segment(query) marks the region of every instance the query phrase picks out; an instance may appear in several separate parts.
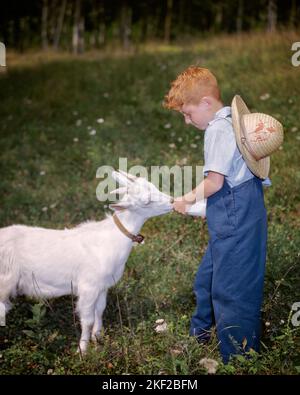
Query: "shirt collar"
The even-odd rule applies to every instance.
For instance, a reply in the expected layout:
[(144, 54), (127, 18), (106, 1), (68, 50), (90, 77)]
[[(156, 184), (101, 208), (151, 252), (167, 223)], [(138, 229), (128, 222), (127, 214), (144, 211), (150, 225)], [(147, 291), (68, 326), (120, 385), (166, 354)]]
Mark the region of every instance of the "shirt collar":
[(225, 118), (229, 115), (231, 115), (231, 107), (229, 106), (225, 106), (223, 107), (215, 113), (214, 117), (209, 123), (208, 121), (208, 125), (210, 125), (218, 119), (221, 118)]

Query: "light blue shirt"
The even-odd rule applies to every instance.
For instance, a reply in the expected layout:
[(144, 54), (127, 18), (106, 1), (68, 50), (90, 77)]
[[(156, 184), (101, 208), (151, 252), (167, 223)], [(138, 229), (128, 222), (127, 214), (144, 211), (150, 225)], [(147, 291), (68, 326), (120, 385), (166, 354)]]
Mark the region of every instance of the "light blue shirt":
[[(249, 170), (237, 146), (231, 118), (231, 106), (226, 106), (217, 111), (213, 119), (209, 122), (204, 134), (204, 165), (203, 172), (206, 177), (209, 171), (217, 172), (224, 175), (226, 180), (230, 187), (234, 187), (254, 177), (253, 173)], [(270, 186), (272, 181), (268, 178), (263, 181), (263, 186)]]

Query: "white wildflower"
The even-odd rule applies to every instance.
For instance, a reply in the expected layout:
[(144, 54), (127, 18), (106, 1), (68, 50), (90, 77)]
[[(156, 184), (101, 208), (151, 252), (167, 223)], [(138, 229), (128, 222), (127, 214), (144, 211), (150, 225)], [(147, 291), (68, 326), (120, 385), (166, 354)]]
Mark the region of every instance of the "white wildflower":
[(42, 176), (43, 176), (47, 173), (46, 172), (42, 170), (42, 172), (41, 170), (39, 174)]
[(98, 118), (97, 121), (97, 123), (101, 124), (104, 123), (104, 119), (102, 118)]
[(266, 94), (262, 94), (260, 97), (260, 100), (264, 100), (262, 101), (267, 100), (270, 98), (270, 94), (268, 93), (264, 93)]
[(129, 120), (127, 120), (126, 123), (127, 125), (131, 125), (131, 121)]
[(269, 327), (271, 325), (269, 321), (266, 321), (265, 324), (266, 327)]
[(197, 148), (197, 144), (193, 143), (189, 145), (191, 146), (189, 147), (193, 148)]
[(46, 206), (42, 208), (42, 211), (45, 212), (48, 210), (48, 207)]
[(74, 142), (78, 142), (79, 140), (76, 136), (73, 140)]
[(156, 332), (159, 333), (167, 331), (167, 323), (165, 322), (160, 325), (157, 325), (155, 329)]
[(73, 113), (73, 115), (76, 115), (74, 116), (78, 115), (78, 111), (74, 110)]
[(89, 134), (93, 136), (96, 135), (96, 130), (94, 129), (90, 131)]
[(81, 126), (82, 122), (81, 118), (80, 120), (79, 118), (76, 122), (76, 126)]
[(297, 127), (293, 127), (291, 130), (293, 133), (297, 131), (299, 129)]
[(169, 147), (173, 149), (177, 147), (176, 146), (174, 143), (170, 143), (169, 146)]
[(158, 373), (158, 375), (168, 375), (168, 373), (162, 369), (160, 369)]
[(215, 374), (217, 370), (218, 364), (218, 362), (216, 360), (207, 358), (202, 358), (200, 361), (200, 365), (204, 367), (204, 368), (208, 370), (206, 371), (210, 374)]
[(103, 95), (104, 98), (108, 98), (109, 97), (109, 93), (105, 92)]
[(176, 140), (178, 140), (178, 142), (182, 142), (183, 141), (182, 137), (180, 137)]
[(164, 126), (165, 129), (169, 129), (173, 126), (169, 123), (166, 123)]
[(155, 323), (156, 323), (155, 331), (158, 333), (165, 332), (167, 329), (167, 324), (164, 319), (157, 319)]
[(172, 355), (176, 356), (182, 354), (183, 352), (182, 350), (178, 348), (173, 348), (175, 349), (171, 349), (170, 351)]

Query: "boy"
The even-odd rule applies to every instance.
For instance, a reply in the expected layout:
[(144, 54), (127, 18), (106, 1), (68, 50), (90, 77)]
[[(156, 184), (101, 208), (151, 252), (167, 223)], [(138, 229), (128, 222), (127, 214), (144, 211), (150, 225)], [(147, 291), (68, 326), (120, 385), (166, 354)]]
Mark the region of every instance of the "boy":
[(199, 342), (209, 341), (211, 327), (216, 324), (217, 335), (223, 362), (227, 363), (231, 355), (243, 353), (253, 349), (259, 351), (260, 335), (260, 312), (262, 301), (267, 241), (267, 219), (263, 193), (262, 178), (268, 186), (269, 156), (282, 143), (283, 133), (281, 124), (273, 118), (263, 114), (251, 114), (245, 104), (239, 96), (235, 96), (231, 107), (222, 105), (217, 79), (208, 69), (192, 66), (180, 74), (172, 84), (171, 89), (165, 97), (164, 106), (182, 113), (187, 124), (191, 124), (199, 129), (205, 129), (204, 142), (204, 179), (195, 189), (174, 201), (174, 209), (180, 213), (185, 214), (190, 205), (199, 200), (207, 198), (206, 216), (210, 238), (206, 252), (199, 267), (194, 284), (196, 299), (196, 309), (191, 320), (190, 334), (196, 337)]

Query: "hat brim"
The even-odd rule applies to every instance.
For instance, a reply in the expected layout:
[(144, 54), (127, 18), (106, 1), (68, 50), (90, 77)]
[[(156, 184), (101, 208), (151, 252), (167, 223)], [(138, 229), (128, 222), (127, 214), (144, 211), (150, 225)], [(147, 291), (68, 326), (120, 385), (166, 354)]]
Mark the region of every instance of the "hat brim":
[(233, 127), (235, 134), (236, 140), (239, 150), (243, 157), (248, 167), (253, 174), (262, 179), (267, 178), (269, 173), (270, 167), (270, 157), (266, 157), (260, 160), (256, 160), (247, 149), (243, 143), (241, 139), (242, 135), (241, 130), (241, 120), (242, 116), (246, 114), (251, 114), (247, 106), (243, 100), (239, 95), (235, 95), (232, 101), (231, 107), (232, 109), (232, 115)]

